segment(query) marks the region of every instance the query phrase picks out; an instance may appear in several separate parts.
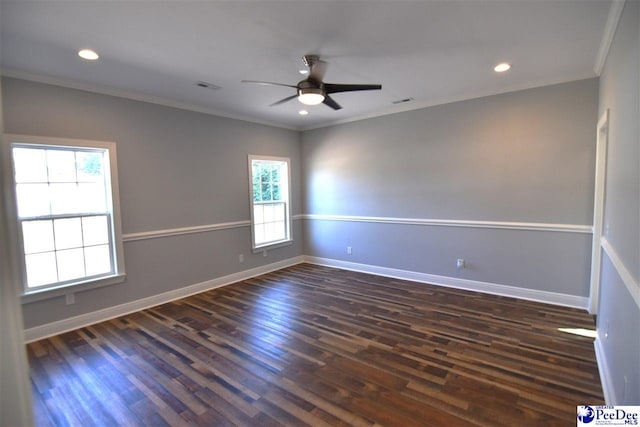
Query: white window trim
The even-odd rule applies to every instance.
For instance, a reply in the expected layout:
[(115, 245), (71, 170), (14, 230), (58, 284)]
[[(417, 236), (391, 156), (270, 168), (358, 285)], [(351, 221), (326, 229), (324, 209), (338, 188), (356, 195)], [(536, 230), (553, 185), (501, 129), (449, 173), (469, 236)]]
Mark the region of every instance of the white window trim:
[[(264, 252), (268, 250), (293, 244), (293, 238), (291, 214), (291, 163), (290, 158), (282, 157), (255, 155), (248, 155), (248, 179), (251, 233), (251, 246), (253, 253)], [(268, 243), (260, 245), (255, 245), (254, 211), (252, 173), (252, 160), (260, 160), (286, 162), (287, 166), (287, 200), (285, 213), (286, 217), (285, 224), (287, 228), (288, 239), (280, 240), (272, 243)]]
[[(6, 212), (10, 226), (9, 235), (9, 244), (11, 245), (14, 265), (23, 285), (21, 301), (27, 303), (56, 297), (123, 282), (126, 278), (123, 247), (119, 192), (116, 143), (107, 141), (101, 141), (8, 134), (4, 134), (2, 138), (4, 181), (5, 185), (4, 189)], [(89, 278), (82, 278), (77, 281), (40, 289), (28, 289), (26, 285), (26, 271), (24, 257), (24, 251), (17, 210), (16, 192), (14, 169), (11, 149), (13, 143), (28, 145), (44, 145), (66, 147), (81, 147), (107, 149), (109, 154), (109, 167), (107, 171), (111, 187), (111, 206), (107, 207), (112, 211), (113, 228), (114, 274), (93, 279)]]

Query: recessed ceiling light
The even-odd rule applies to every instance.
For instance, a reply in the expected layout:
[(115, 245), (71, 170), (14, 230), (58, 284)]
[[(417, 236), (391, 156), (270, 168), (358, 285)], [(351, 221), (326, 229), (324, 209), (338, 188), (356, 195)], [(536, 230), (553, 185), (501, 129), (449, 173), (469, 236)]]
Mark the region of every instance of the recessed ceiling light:
[(498, 64), (494, 67), (494, 71), (499, 73), (507, 71), (511, 68), (511, 64), (505, 62), (503, 63)]
[(308, 115), (310, 113), (306, 110), (300, 110), (298, 113), (299, 115), (304, 116)]
[(300, 68), (299, 73), (303, 75), (309, 74), (309, 70), (307, 69), (301, 69)]
[(99, 55), (94, 51), (90, 49), (83, 49), (79, 51), (78, 50), (78, 54), (82, 59), (93, 61), (98, 59)]

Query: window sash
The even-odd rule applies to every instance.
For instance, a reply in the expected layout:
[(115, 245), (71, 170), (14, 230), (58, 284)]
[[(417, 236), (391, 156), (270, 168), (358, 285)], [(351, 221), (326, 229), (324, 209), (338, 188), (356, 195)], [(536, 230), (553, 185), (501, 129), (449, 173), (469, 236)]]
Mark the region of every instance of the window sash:
[[(109, 212), (74, 215), (69, 214), (61, 215), (53, 215), (31, 218), (20, 218), (19, 220), (22, 245), (22, 254), (25, 265), (25, 284), (28, 290), (37, 290), (68, 285), (80, 281), (85, 281), (105, 277), (114, 276), (116, 267), (113, 239), (112, 214)], [(82, 218), (94, 218), (97, 217), (106, 217), (106, 242), (102, 243), (86, 243), (83, 235), (81, 244), (68, 247), (58, 247), (55, 229), (55, 220), (64, 219), (78, 219), (82, 222)], [(40, 251), (35, 251), (27, 253), (25, 246), (24, 233), (23, 235), (24, 224), (37, 221), (51, 221), (53, 234), (53, 249)], [(33, 255), (49, 254), (52, 253), (56, 261), (56, 276), (57, 280), (50, 282), (37, 285), (30, 284), (27, 268), (27, 257)], [(60, 273), (57, 266), (59, 252), (82, 249), (83, 267), (84, 274), (78, 277), (64, 280), (60, 280)], [(109, 262), (109, 266), (108, 271), (94, 274), (87, 274), (87, 255), (85, 249), (104, 247), (108, 246)], [(81, 228), (81, 234), (85, 230)]]
[[(267, 202), (254, 202), (254, 220), (252, 225), (257, 230), (254, 230), (254, 242), (257, 247), (267, 246), (287, 240), (288, 234), (288, 203), (281, 201), (269, 201)], [(265, 213), (265, 207), (281, 207), (282, 215), (275, 216), (277, 212), (271, 212), (271, 216), (269, 219)], [(263, 210), (260, 216), (255, 215), (256, 210)], [(258, 242), (258, 236), (262, 237)]]

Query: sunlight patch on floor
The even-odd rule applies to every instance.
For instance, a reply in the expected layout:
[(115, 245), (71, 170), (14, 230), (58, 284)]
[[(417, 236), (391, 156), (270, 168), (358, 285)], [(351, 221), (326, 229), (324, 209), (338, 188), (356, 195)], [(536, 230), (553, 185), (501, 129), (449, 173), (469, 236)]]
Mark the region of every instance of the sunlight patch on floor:
[(586, 337), (595, 338), (597, 337), (597, 333), (596, 330), (587, 329), (581, 328), (558, 328), (559, 331), (572, 334)]

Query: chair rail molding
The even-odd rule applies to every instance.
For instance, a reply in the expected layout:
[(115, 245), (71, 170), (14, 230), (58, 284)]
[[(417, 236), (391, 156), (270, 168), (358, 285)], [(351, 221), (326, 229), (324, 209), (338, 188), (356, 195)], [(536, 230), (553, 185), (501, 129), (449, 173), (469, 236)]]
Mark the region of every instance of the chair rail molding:
[(548, 231), (557, 232), (590, 234), (594, 231), (592, 225), (566, 224), (524, 222), (492, 221), (476, 220), (438, 219), (396, 217), (360, 216), (349, 215), (319, 214), (301, 214), (302, 219), (307, 220), (357, 222), (410, 225), (480, 228), (502, 229), (534, 231)]

